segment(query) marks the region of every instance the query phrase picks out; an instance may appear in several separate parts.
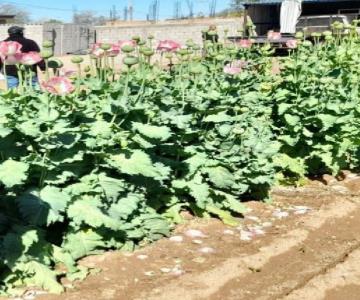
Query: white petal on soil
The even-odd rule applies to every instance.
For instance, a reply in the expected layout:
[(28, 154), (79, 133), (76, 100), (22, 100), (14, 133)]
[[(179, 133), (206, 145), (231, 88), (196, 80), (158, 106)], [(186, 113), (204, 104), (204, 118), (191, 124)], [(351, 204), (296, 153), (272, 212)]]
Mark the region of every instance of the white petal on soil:
[(273, 216), (279, 219), (287, 218), (289, 215), (289, 213), (284, 211), (278, 210), (276, 210), (273, 214)]
[(244, 230), (241, 230), (240, 235), (240, 240), (245, 241), (251, 241), (254, 236), (254, 234), (252, 232)]
[(146, 255), (139, 255), (136, 257), (140, 260), (145, 260), (149, 257)]
[(201, 264), (206, 262), (206, 258), (202, 257), (197, 257), (192, 260), (192, 261), (196, 263), (200, 263)]
[(298, 207), (294, 207), (295, 211), (294, 214), (298, 215), (302, 215), (307, 213), (311, 211), (311, 208), (303, 206), (296, 206)]
[(249, 228), (249, 230), (252, 234), (257, 235), (265, 235), (265, 231), (259, 226), (256, 226)]
[(200, 248), (199, 251), (200, 252), (206, 254), (211, 254), (216, 252), (215, 249), (214, 249), (210, 247), (202, 247), (204, 248)]
[(207, 237), (204, 233), (199, 230), (190, 229), (185, 232), (185, 235), (191, 238), (203, 238)]
[(172, 273), (172, 275), (176, 276), (180, 276), (184, 274), (186, 272), (184, 270), (180, 269), (173, 269), (171, 273)]
[(246, 219), (256, 222), (259, 222), (260, 220), (258, 217), (254, 216), (246, 216)]
[(232, 230), (231, 230), (227, 229), (229, 230), (224, 230), (223, 234), (226, 235), (233, 235), (236, 233)]
[(273, 227), (271, 226), (274, 225), (270, 222), (265, 222), (261, 225), (265, 228)]
[(199, 240), (193, 240), (192, 243), (197, 244), (203, 244), (203, 241)]
[(149, 272), (144, 272), (144, 275), (149, 276), (154, 276), (155, 274), (155, 272), (153, 271), (147, 271)]
[(159, 270), (163, 273), (170, 273), (172, 270), (173, 269), (167, 268), (162, 268)]
[(184, 239), (183, 236), (172, 236), (174, 237), (170, 237), (169, 241), (170, 239), (170, 241), (179, 243), (183, 242)]

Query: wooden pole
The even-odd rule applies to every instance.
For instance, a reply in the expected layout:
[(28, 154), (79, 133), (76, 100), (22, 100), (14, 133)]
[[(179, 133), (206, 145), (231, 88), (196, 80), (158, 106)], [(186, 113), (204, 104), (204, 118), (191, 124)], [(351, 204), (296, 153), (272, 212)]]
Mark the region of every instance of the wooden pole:
[(243, 31), (242, 35), (244, 36), (242, 36), (243, 38), (247, 37), (247, 23), (248, 11), (248, 7), (249, 6), (245, 5), (244, 14), (243, 27)]

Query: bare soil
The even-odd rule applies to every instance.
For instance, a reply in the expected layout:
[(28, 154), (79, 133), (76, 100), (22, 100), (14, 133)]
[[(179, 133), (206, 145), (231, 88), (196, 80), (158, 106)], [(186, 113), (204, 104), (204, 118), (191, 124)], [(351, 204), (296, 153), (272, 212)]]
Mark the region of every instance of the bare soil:
[[(274, 201), (272, 205), (256, 202), (247, 203), (250, 209), (238, 228), (228, 228), (216, 219), (202, 220), (191, 218), (184, 224), (175, 229), (174, 236), (181, 236), (185, 239), (181, 242), (164, 239), (133, 253), (114, 252), (87, 258), (80, 262), (87, 267), (102, 269), (82, 282), (67, 284), (68, 289), (64, 295), (40, 295), (35, 299), (44, 300), (126, 300), (203, 300), (280, 299), (293, 300), (312, 299), (351, 300), (360, 299), (360, 177), (353, 174), (348, 174), (341, 182), (329, 176), (310, 182), (307, 186), (299, 188), (275, 188), (272, 193)], [(265, 234), (259, 234), (248, 241), (244, 241), (244, 230), (253, 229), (263, 230)], [(190, 229), (198, 229), (207, 236), (202, 238), (188, 238), (185, 233)], [(205, 253), (200, 252), (205, 246)]]

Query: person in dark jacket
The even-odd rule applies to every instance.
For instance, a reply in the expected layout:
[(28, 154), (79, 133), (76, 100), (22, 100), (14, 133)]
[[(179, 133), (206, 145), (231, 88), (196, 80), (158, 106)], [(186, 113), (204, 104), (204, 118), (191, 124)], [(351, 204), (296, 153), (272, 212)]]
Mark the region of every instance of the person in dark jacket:
[[(24, 28), (17, 26), (11, 26), (8, 30), (9, 37), (4, 41), (13, 41), (17, 42), (22, 45), (21, 52), (23, 53), (36, 52), (40, 52), (40, 48), (36, 42), (30, 39), (24, 38)], [(19, 85), (18, 70), (15, 65), (7, 65), (6, 70), (8, 85), (9, 88), (14, 88)], [(37, 67), (44, 71), (45, 69), (45, 63), (46, 62), (42, 61), (36, 65), (29, 67), (34, 74), (32, 81), (32, 85), (38, 85)], [(3, 66), (2, 62), (0, 62), (0, 67), (3, 72)]]
[(217, 34), (217, 29), (216, 25), (210, 25), (207, 31), (203, 33), (203, 40), (208, 41), (215, 42), (213, 43), (218, 43), (219, 37), (218, 32)]

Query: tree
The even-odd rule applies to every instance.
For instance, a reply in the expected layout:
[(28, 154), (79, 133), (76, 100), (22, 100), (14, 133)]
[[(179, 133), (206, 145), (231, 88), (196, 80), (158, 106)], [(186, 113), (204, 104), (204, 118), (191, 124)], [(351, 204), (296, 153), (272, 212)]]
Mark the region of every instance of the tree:
[(50, 23), (55, 24), (53, 23), (59, 24), (63, 24), (63, 21), (56, 19), (48, 18), (45, 18), (37, 20), (37, 23), (43, 24), (48, 23)]
[(79, 13), (77, 12), (75, 12), (73, 16), (73, 23), (76, 24), (96, 25), (104, 25), (107, 20), (107, 18), (103, 16), (97, 16), (95, 12), (91, 11), (83, 11)]
[(233, 10), (240, 11), (238, 10), (243, 10), (243, 5), (245, 2), (248, 3), (252, 2), (255, 3), (260, 1), (258, 0), (232, 0), (231, 5), (231, 9)]
[(1, 4), (0, 7), (0, 14), (7, 15), (15, 15), (15, 19), (13, 21), (14, 23), (21, 24), (25, 24), (31, 22), (30, 13), (20, 8), (15, 5), (9, 4)]

